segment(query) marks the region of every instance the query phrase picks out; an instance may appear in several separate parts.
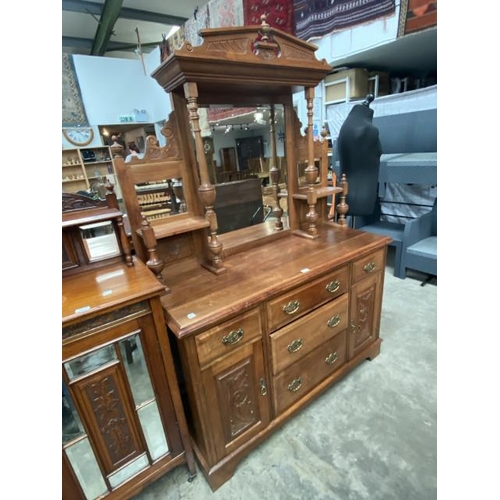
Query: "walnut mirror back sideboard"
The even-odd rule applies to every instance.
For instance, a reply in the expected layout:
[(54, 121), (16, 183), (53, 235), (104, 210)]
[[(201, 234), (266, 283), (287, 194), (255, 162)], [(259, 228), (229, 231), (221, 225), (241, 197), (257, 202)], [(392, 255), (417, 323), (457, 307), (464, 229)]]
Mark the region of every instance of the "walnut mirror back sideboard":
[[(269, 26), (264, 19), (262, 25), (200, 30), (204, 44), (194, 47), (188, 42), (165, 59), (152, 75), (171, 97), (173, 110), (163, 129), (168, 144), (160, 147), (151, 137), (143, 159), (114, 159), (132, 229), (135, 251), (142, 260), (160, 262), (154, 269), (166, 290), (160, 299), (170, 340), (174, 344), (180, 385), (195, 456), (213, 491), (230, 478), (240, 460), (280, 426), (364, 360), (376, 357), (380, 350), (379, 329), (388, 238), (347, 227), (348, 200), (348, 179), (342, 178), (338, 186), (327, 185), (327, 142), (313, 138), (313, 109), (314, 89), (333, 68), (315, 58), (315, 46)], [(284, 113), (284, 160), (277, 166), (273, 146), (268, 161), (273, 200), (272, 216), (262, 223), (218, 234), (216, 203), (218, 195), (207, 163), (204, 137), (201, 133), (200, 109), (218, 106), (259, 107)], [(151, 217), (137, 200), (144, 183), (159, 183), (172, 178), (184, 191), (173, 199), (186, 204), (182, 212), (172, 205), (161, 217)], [(293, 107), (293, 93), (303, 91), (309, 120), (303, 127)], [(329, 220), (327, 199), (334, 199), (336, 217)], [(271, 144), (276, 133), (270, 120)]]

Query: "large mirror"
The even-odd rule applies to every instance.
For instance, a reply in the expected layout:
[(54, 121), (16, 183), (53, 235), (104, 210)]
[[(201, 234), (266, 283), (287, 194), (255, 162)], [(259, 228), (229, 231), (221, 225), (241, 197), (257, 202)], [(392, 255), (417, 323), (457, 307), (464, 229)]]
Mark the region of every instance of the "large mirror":
[[(217, 195), (215, 208), (218, 222), (218, 235), (262, 223), (273, 218), (272, 210), (275, 204), (269, 170), (273, 165), (280, 170), (280, 186), (285, 192), (286, 172), (285, 145), (285, 126), (283, 105), (279, 104), (272, 107), (268, 105), (247, 107), (227, 105), (212, 106), (201, 109), (202, 135), (206, 160), (212, 183), (216, 186)], [(284, 197), (280, 202), (286, 218), (286, 201)]]

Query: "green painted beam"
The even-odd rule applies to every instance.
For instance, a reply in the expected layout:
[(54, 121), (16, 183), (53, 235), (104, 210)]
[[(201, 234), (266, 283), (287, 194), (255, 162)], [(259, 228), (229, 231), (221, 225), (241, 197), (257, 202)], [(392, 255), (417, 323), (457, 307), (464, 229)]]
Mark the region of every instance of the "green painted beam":
[(115, 24), (120, 15), (123, 0), (105, 0), (103, 8), (91, 51), (91, 55), (100, 56), (104, 55), (112, 33)]

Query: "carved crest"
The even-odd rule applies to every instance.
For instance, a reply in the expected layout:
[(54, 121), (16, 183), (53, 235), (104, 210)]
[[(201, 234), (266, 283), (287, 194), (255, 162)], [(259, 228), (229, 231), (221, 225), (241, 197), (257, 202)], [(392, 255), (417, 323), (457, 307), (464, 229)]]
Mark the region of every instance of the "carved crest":
[[(146, 145), (143, 160), (173, 159), (177, 160), (181, 158), (177, 138), (177, 124), (175, 114), (171, 113), (167, 122), (166, 122), (161, 130), (161, 134), (165, 137), (167, 142), (165, 146), (159, 146), (156, 137), (152, 136), (148, 136), (146, 139)], [(141, 160), (133, 157), (130, 163), (141, 162)]]
[(106, 206), (106, 202), (102, 200), (94, 200), (88, 196), (71, 193), (62, 193), (62, 212), (67, 212), (76, 210), (89, 209), (98, 207), (102, 206)]

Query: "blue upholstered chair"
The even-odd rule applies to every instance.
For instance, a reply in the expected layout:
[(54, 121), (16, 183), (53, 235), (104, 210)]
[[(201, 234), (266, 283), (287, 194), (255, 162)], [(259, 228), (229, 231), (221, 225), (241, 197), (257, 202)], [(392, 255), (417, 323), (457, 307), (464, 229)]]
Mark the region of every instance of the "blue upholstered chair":
[(407, 269), (418, 271), (433, 276), (437, 276), (437, 197), (431, 211), (417, 218), (406, 223), (404, 230), (401, 259), (401, 270), (402, 278), (406, 277)]

